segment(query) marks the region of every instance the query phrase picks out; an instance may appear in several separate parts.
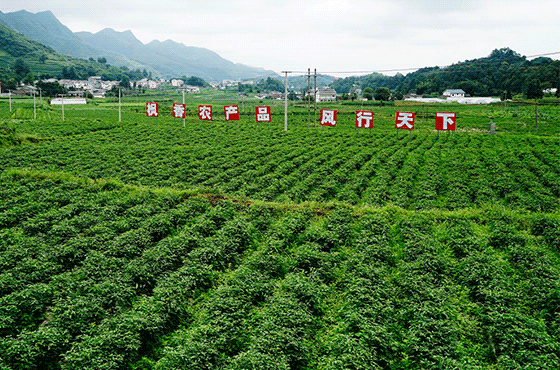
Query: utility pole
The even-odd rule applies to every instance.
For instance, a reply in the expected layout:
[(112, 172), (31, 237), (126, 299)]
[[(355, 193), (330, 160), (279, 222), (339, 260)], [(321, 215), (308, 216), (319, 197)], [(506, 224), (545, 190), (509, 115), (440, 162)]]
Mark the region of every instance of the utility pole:
[[(186, 111), (185, 104), (185, 90), (183, 87), (182, 92), (182, 103), (185, 110)], [(185, 118), (183, 118), (183, 127), (185, 127)], [(185, 113), (186, 116), (186, 112)]]
[(119, 116), (118, 120), (120, 124), (122, 116), (121, 113), (121, 90), (119, 87), (118, 94), (118, 110)]
[(310, 100), (309, 102), (310, 96), (310, 68), (308, 68), (308, 86), (306, 98), (307, 103), (308, 117), (308, 127), (310, 127)]
[(316, 105), (317, 101), (316, 97), (317, 89), (317, 72), (315, 68), (314, 70), (314, 110), (314, 125), (316, 128), (317, 114), (317, 109)]
[(284, 131), (287, 131), (288, 123), (288, 116), (287, 112), (288, 106), (288, 86), (287, 88), (288, 82), (288, 73), (291, 73), (288, 71), (283, 71), (283, 73), (285, 73), (285, 112), (284, 126)]
[(537, 134), (538, 130), (538, 101), (536, 97), (535, 99), (535, 131)]
[(34, 119), (35, 121), (37, 116), (36, 113), (36, 93), (37, 92), (33, 91), (33, 95), (34, 111)]
[(59, 95), (61, 96), (62, 113), (62, 120), (65, 121), (64, 106), (64, 94)]

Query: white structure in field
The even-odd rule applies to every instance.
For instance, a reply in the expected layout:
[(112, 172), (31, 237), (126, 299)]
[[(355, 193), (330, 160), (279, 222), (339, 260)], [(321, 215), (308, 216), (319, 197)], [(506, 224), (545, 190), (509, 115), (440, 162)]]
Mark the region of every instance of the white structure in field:
[(498, 98), (488, 97), (474, 97), (452, 98), (445, 99), (435, 98), (424, 98), (418, 97), (416, 98), (406, 98), (405, 101), (408, 101), (424, 103), (451, 103), (453, 102), (461, 104), (485, 104), (496, 103), (502, 100)]
[(64, 104), (65, 105), (72, 105), (83, 104), (87, 104), (87, 102), (85, 98), (65, 98), (62, 102), (62, 98), (56, 98), (52, 99), (50, 104), (53, 105), (62, 105), (63, 102)]

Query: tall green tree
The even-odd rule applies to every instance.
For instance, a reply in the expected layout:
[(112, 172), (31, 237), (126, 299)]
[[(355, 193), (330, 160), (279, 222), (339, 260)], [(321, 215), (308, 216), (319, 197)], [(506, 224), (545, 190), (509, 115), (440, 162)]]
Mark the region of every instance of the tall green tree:
[(208, 86), (208, 83), (203, 79), (199, 77), (193, 76), (190, 77), (186, 78), (185, 77), (184, 81), (186, 85), (193, 86), (203, 87)]
[(39, 81), (37, 84), (37, 88), (38, 88), (42, 90), (42, 94), (45, 96), (53, 97), (59, 94), (64, 94), (68, 93), (64, 86), (61, 85), (57, 82), (47, 82)]
[(362, 94), (364, 98), (368, 100), (372, 100), (373, 98), (373, 89), (370, 87), (368, 87), (363, 90), (363, 94)]
[(390, 90), (386, 87), (378, 87), (375, 91), (374, 96), (375, 100), (383, 101), (387, 101), (390, 99), (391, 95), (391, 94)]
[(541, 99), (544, 95), (541, 85), (538, 80), (534, 78), (530, 78), (527, 82), (525, 86), (524, 92), (528, 100), (529, 99)]
[(14, 62), (13, 67), (13, 69), (16, 75), (17, 75), (18, 81), (21, 81), (24, 77), (30, 73), (30, 70), (28, 66), (25, 61), (21, 58), (17, 58)]
[(126, 74), (122, 74), (124, 75), (120, 76), (120, 81), (119, 85), (124, 88), (126, 89), (130, 88), (130, 79)]
[(283, 92), (284, 90), (284, 84), (278, 80), (270, 77), (269, 77), (265, 80), (261, 80), (256, 86), (258, 90), (263, 92), (266, 91), (274, 91)]

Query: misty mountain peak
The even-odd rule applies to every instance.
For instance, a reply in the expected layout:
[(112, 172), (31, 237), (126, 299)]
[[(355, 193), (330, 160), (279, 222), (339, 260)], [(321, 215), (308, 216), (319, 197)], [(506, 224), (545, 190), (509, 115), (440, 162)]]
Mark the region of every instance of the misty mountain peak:
[(111, 28), (105, 28), (95, 34), (87, 31), (74, 33), (60, 22), (50, 10), (35, 14), (23, 10), (16, 13), (0, 14), (0, 23), (50, 47), (63, 54), (81, 58), (86, 58), (105, 56), (109, 64), (118, 66), (126, 65), (130, 68), (151, 69), (163, 77), (172, 77), (185, 75), (200, 77), (211, 81), (227, 79), (249, 78), (262, 75), (264, 70), (234, 63), (221, 57), (216, 53), (206, 48), (189, 46), (169, 39), (162, 42), (155, 40), (146, 45), (136, 38), (131, 30), (117, 31)]

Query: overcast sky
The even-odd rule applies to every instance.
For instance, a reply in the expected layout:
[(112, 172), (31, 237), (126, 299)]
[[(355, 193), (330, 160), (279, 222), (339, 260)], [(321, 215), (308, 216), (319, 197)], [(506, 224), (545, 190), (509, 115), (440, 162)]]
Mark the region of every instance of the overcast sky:
[[(208, 48), (230, 61), (277, 71), (305, 71), (316, 68), (318, 72), (345, 76), (345, 72), (392, 71), (429, 66), (441, 66), (486, 56), (494, 49), (508, 47), (525, 56), (560, 52), (560, 4), (556, 0), (296, 0), (88, 0), (0, 0), (0, 10), (5, 13), (24, 9), (31, 12), (50, 10), (65, 25), (73, 31), (97, 32), (104, 28), (112, 28), (118, 31), (131, 30), (142, 42), (147, 43), (155, 39), (162, 41), (169, 39), (191, 46)], [(560, 59), (560, 53), (549, 57)]]

